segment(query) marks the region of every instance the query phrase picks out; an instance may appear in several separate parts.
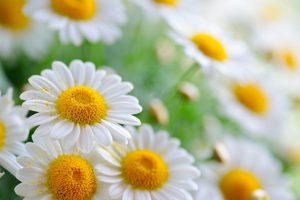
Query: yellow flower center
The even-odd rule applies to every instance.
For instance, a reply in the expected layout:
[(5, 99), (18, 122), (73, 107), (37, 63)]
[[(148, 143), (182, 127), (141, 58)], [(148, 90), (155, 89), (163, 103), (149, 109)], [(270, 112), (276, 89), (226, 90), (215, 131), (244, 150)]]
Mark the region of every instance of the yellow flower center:
[(126, 155), (122, 161), (122, 175), (127, 183), (131, 185), (135, 188), (143, 190), (156, 190), (162, 187), (168, 178), (168, 168), (166, 164), (159, 155), (153, 152), (146, 150), (135, 150), (137, 151), (130, 152)]
[(257, 85), (252, 83), (247, 83), (249, 84), (243, 84), (235, 85), (234, 88), (234, 93), (238, 101), (244, 106), (256, 114), (264, 114), (267, 112), (269, 105), (268, 98), (264, 91), (258, 86)]
[(269, 4), (262, 7), (261, 15), (262, 19), (266, 21), (267, 22), (275, 22), (280, 20), (283, 14), (282, 9), (279, 5), (273, 4)]
[(204, 33), (200, 33), (195, 35), (191, 38), (192, 41), (203, 54), (212, 59), (222, 62), (227, 60), (227, 53), (225, 48), (221, 42), (216, 38), (208, 34)]
[(60, 15), (65, 16), (74, 20), (88, 20), (94, 17), (94, 16), (96, 12), (96, 1), (94, 0), (51, 0), (51, 4), (53, 11), (59, 14)]
[(0, 25), (1, 25), (10, 29), (16, 31), (24, 29), (28, 26), (29, 20), (29, 18), (23, 14), (22, 10), (25, 3), (25, 0), (0, 0)]
[(77, 87), (70, 88), (64, 91), (58, 98), (56, 105), (57, 111), (63, 119), (67, 119), (75, 123), (82, 125), (92, 125), (100, 121), (106, 117), (108, 107), (105, 102), (104, 97), (99, 94), (96, 90), (89, 88), (85, 86), (75, 86)]
[(177, 0), (154, 0), (155, 3), (162, 4), (169, 6), (176, 6), (177, 2)]
[(0, 121), (0, 150), (2, 150), (4, 148), (5, 144), (5, 128), (4, 124)]
[(296, 56), (292, 50), (284, 50), (286, 51), (282, 51), (280, 55), (281, 57), (281, 61), (282, 59), (283, 65), (284, 63), (286, 67), (291, 70), (295, 70), (297, 68), (298, 62)]
[(226, 200), (249, 200), (251, 197), (253, 192), (254, 192), (259, 189), (261, 189), (261, 185), (259, 180), (251, 173), (247, 171), (245, 171), (238, 169), (236, 169), (229, 172), (223, 177), (222, 178), (219, 184), (220, 188), (221, 191), (225, 199)]
[(97, 184), (95, 175), (92, 167), (89, 162), (84, 159), (78, 155), (61, 155), (51, 162), (48, 169), (46, 174), (47, 180), (47, 185), (49, 190), (53, 196), (53, 199), (58, 200), (91, 200), (96, 192)]

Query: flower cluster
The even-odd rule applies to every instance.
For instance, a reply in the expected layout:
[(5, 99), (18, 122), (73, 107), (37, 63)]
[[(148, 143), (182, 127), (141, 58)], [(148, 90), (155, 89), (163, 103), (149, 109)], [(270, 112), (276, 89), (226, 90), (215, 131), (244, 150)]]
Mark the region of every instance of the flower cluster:
[[(20, 182), (8, 185), (11, 190), (2, 198), (9, 199), (22, 198), (26, 200), (246, 200), (292, 200), (300, 198), (297, 186), (300, 182), (299, 114), (300, 110), (300, 59), (297, 20), (299, 16), (296, 8), (298, 4), (292, 0), (253, 0), (249, 2), (237, 0), (127, 0), (0, 0), (0, 90), (8, 89), (5, 95), (0, 94), (0, 166), (10, 173), (0, 172), (0, 199), (2, 194), (1, 182), (11, 175)], [(126, 83), (122, 78), (132, 80)], [(161, 128), (167, 131), (155, 131)]]

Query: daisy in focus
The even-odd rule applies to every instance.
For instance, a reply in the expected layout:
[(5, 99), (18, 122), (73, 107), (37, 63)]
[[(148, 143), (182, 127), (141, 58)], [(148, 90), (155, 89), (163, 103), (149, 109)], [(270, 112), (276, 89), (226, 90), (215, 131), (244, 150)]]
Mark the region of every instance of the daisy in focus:
[(155, 134), (152, 128), (147, 125), (142, 125), (140, 129), (128, 128), (132, 136), (128, 146), (114, 145), (112, 147), (98, 150), (106, 162), (102, 166), (98, 166), (101, 176), (102, 181), (110, 184), (109, 190), (109, 194), (112, 199), (141, 200), (164, 200), (168, 199), (177, 200), (192, 200), (189, 190), (197, 189), (194, 179), (199, 175), (199, 172), (192, 164), (194, 160), (192, 156), (188, 154), (185, 150), (180, 148), (178, 140), (169, 138), (168, 133), (164, 132), (159, 132)]
[(121, 144), (126, 145), (130, 136), (129, 132), (120, 125), (128, 125), (135, 126), (140, 125), (140, 120), (131, 115), (141, 112), (142, 109), (136, 97), (125, 95), (133, 89), (133, 84), (126, 82), (122, 82), (121, 77), (115, 74), (108, 76), (104, 70), (96, 70), (94, 64), (89, 62), (84, 63), (79, 60), (75, 60), (71, 63), (69, 69), (64, 63), (58, 62), (53, 62), (51, 70), (49, 69), (43, 71), (40, 76), (35, 75), (30, 78), (29, 82), (34, 89), (25, 92), (21, 95), (21, 99), (25, 100), (22, 107), (37, 112), (29, 118), (29, 123), (34, 126), (39, 126), (36, 130), (33, 137), (41, 137), (47, 135), (55, 139), (61, 139), (62, 144), (68, 148), (76, 145), (81, 150), (88, 153), (96, 143), (105, 146), (111, 145), (113, 141)]
[(280, 165), (265, 148), (255, 143), (240, 139), (226, 138), (224, 142), (230, 156), (230, 160), (226, 164), (212, 163), (208, 163), (201, 168), (203, 171), (203, 178), (199, 178), (199, 190), (195, 192), (194, 197), (195, 200), (211, 199), (216, 200), (250, 200), (254, 199), (287, 200), (292, 200), (293, 198), (288, 188), (288, 181), (282, 174), (282, 169)]
[(202, 18), (198, 17), (197, 18), (192, 15), (183, 14), (176, 17), (169, 18), (168, 21), (172, 31), (170, 33), (171, 38), (177, 43), (182, 46), (183, 46), (185, 54), (195, 60), (201, 67), (205, 72), (209, 72), (212, 70), (216, 70), (220, 71), (224, 73), (235, 73), (241, 69), (235, 67), (237, 62), (246, 62), (251, 59), (252, 59), (252, 55), (248, 51), (244, 44), (234, 40), (230, 37), (225, 35), (219, 30), (215, 27), (209, 26), (204, 22)]
[(265, 71), (258, 73), (255, 72), (248, 67), (249, 71), (243, 76), (217, 76), (212, 79), (211, 78), (210, 87), (220, 104), (220, 110), (227, 116), (240, 125), (242, 129), (249, 133), (259, 137), (264, 137), (272, 140), (276, 134), (280, 134), (285, 124), (287, 115), (290, 110), (290, 103), (285, 92), (278, 86), (271, 74), (266, 74)]
[(123, 3), (119, 0), (87, 0), (81, 1), (71, 0), (29, 0), (25, 8), (25, 12), (30, 16), (39, 21), (47, 23), (49, 27), (59, 32), (60, 40), (64, 43), (71, 43), (78, 46), (86, 39), (93, 43), (101, 41), (105, 43), (112, 43), (123, 34), (120, 29), (121, 25), (125, 23), (126, 19)]
[(109, 199), (105, 195), (105, 186), (100, 182), (97, 168), (98, 160), (96, 152), (92, 150), (88, 155), (75, 148), (71, 150), (65, 150), (58, 141), (51, 140), (50, 138), (45, 138), (42, 140), (34, 141), (34, 143), (27, 143), (26, 145), (27, 155), (18, 157), (18, 161), (22, 167), (17, 174), (17, 178), (22, 182), (16, 186), (15, 191), (17, 194), (29, 200), (43, 199), (68, 200), (105, 200)]
[[(4, 168), (14, 175), (16, 175), (16, 172), (20, 166), (16, 163), (16, 159), (15, 155), (20, 155), (25, 153), (25, 150), (23, 142), (27, 139), (29, 133), (29, 129), (25, 122), (25, 118), (26, 112), (24, 112), (20, 106), (14, 106), (14, 102), (12, 98), (12, 91), (13, 90), (9, 89), (6, 95), (2, 96), (0, 94), (0, 166)], [(1, 172), (1, 177), (3, 174)]]
[(0, 45), (0, 57), (4, 59), (12, 59), (16, 57), (16, 55), (24, 54), (34, 59), (38, 59), (42, 57), (47, 51), (47, 47), (49, 46), (52, 39), (52, 34), (47, 30), (42, 25), (32, 21), (29, 17), (25, 16), (22, 10), (25, 4), (25, 0), (0, 0), (0, 36), (1, 40)]

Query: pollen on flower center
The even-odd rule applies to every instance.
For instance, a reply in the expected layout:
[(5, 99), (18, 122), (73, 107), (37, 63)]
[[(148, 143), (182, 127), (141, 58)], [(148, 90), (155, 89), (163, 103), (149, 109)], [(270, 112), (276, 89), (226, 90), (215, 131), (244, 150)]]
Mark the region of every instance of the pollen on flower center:
[(96, 90), (89, 88), (85, 86), (75, 86), (77, 87), (70, 88), (64, 91), (58, 98), (56, 105), (57, 111), (63, 119), (67, 119), (75, 123), (82, 125), (92, 125), (100, 121), (106, 117), (108, 107), (103, 97)]
[(0, 3), (0, 25), (4, 26), (12, 30), (16, 31), (21, 30), (27, 27), (29, 22), (29, 18), (23, 14), (22, 10), (25, 3), (25, 0), (1, 0)]
[(162, 187), (168, 178), (168, 168), (166, 164), (159, 155), (153, 152), (146, 150), (135, 150), (137, 151), (130, 152), (126, 155), (122, 161), (122, 175), (126, 182), (131, 185), (135, 188), (143, 190), (156, 190)]
[(52, 195), (54, 200), (91, 200), (94, 195), (96, 191), (97, 185), (96, 178), (92, 167), (89, 162), (84, 159), (78, 155), (61, 155), (50, 163), (46, 174), (47, 182), (47, 186)]
[(248, 109), (253, 112), (257, 114), (264, 114), (267, 112), (269, 105), (268, 98), (264, 91), (258, 86), (256, 84), (252, 83), (247, 83), (249, 84), (239, 84), (234, 86), (233, 90), (236, 97), (239, 102)]
[(5, 143), (5, 128), (4, 124), (0, 121), (0, 149), (1, 151), (4, 147)]
[(219, 186), (222, 193), (225, 199), (226, 200), (249, 200), (251, 197), (252, 193), (259, 189), (261, 189), (261, 185), (259, 180), (252, 173), (238, 169), (236, 169), (231, 171), (224, 175), (220, 181)]
[(200, 34), (195, 34), (191, 39), (192, 41), (203, 54), (209, 57), (214, 60), (222, 62), (227, 60), (227, 53), (225, 48), (221, 42), (216, 38), (208, 34), (204, 33), (198, 33)]
[(51, 0), (51, 4), (53, 11), (59, 14), (60, 15), (68, 17), (74, 20), (88, 20), (95, 16), (96, 10), (96, 1), (94, 0)]
[(162, 4), (169, 6), (175, 6), (177, 4), (177, 0), (154, 0), (155, 3)]

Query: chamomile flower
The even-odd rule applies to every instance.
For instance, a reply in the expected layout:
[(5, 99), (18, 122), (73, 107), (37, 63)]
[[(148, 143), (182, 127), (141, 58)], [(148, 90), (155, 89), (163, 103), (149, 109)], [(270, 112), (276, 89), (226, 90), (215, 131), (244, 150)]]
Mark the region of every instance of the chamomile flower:
[[(167, 20), (172, 29), (170, 33), (171, 38), (176, 42), (182, 46), (183, 46), (185, 54), (193, 59), (202, 67), (205, 72), (209, 72), (210, 70), (215, 69), (225, 73), (229, 72), (237, 71), (234, 66), (237, 66), (233, 63), (241, 61), (247, 62), (245, 61), (252, 59), (252, 57), (243, 43), (234, 40), (230, 37), (225, 35), (216, 28), (212, 26), (208, 26), (204, 22), (202, 18), (197, 17), (197, 18), (192, 15), (182, 14)], [(234, 71), (229, 69), (234, 68)]]
[(17, 173), (17, 178), (22, 182), (16, 186), (15, 191), (18, 195), (22, 196), (29, 200), (42, 199), (71, 200), (105, 200), (109, 199), (105, 195), (105, 185), (100, 182), (97, 164), (99, 164), (99, 160), (95, 151), (85, 154), (76, 148), (68, 150), (64, 149), (59, 142), (46, 137), (41, 140), (32, 142), (26, 144), (27, 155), (16, 158), (22, 167)]
[(284, 160), (292, 164), (299, 166), (300, 164), (300, 148), (298, 144), (299, 144), (300, 140), (300, 133), (299, 135), (300, 126), (299, 122), (300, 112), (299, 107), (293, 109), (293, 112), (291, 112), (286, 120), (287, 122), (280, 137), (276, 139), (275, 148), (274, 149), (279, 156)]
[(199, 2), (196, 0), (130, 0), (134, 3), (140, 7), (145, 11), (146, 15), (153, 17), (157, 16), (160, 17), (168, 18), (174, 16), (179, 13), (186, 12), (197, 13)]
[(224, 114), (238, 123), (241, 127), (245, 131), (256, 136), (270, 139), (274, 138), (274, 134), (279, 134), (284, 126), (286, 117), (288, 114), (290, 107), (290, 103), (285, 92), (278, 86), (272, 74), (268, 74), (264, 71), (257, 73), (247, 67), (247, 72), (242, 76), (217, 76), (213, 79), (211, 79), (211, 88), (220, 103), (220, 109)]
[(56, 139), (61, 139), (63, 145), (67, 147), (73, 147), (76, 143), (78, 147), (85, 152), (89, 152), (93, 147), (95, 143), (105, 146), (111, 145), (113, 141), (123, 144), (127, 144), (130, 135), (128, 131), (120, 125), (140, 125), (140, 120), (131, 115), (141, 112), (142, 109), (135, 97), (127, 95), (133, 88), (132, 84), (121, 81), (121, 77), (115, 74), (107, 76), (105, 70), (96, 70), (94, 64), (89, 62), (84, 63), (78, 60), (74, 60), (71, 64), (69, 69), (64, 63), (58, 62), (53, 62), (52, 66), (52, 70), (48, 69), (43, 71), (41, 76), (32, 76), (28, 81), (34, 89), (25, 92), (21, 95), (21, 99), (25, 100), (23, 107), (36, 112), (38, 112), (29, 118), (29, 123), (35, 126), (39, 126), (35, 132), (34, 137), (38, 137), (46, 135)]
[(288, 188), (288, 181), (285, 176), (282, 175), (282, 168), (278, 161), (274, 159), (270, 153), (263, 147), (255, 143), (241, 139), (225, 138), (224, 143), (230, 155), (230, 161), (224, 164), (220, 164), (215, 162), (211, 163), (208, 163), (201, 168), (203, 171), (203, 176), (199, 180), (199, 190), (195, 192), (194, 197), (195, 200), (209, 199), (218, 200), (242, 200), (259, 199), (253, 197), (259, 193), (265, 195), (263, 199), (282, 200), (292, 200), (293, 198)]
[(81, 45), (84, 39), (94, 43), (100, 41), (107, 43), (111, 43), (121, 36), (120, 26), (126, 21), (123, 4), (120, 0), (86, 0), (82, 1), (56, 0), (29, 0), (25, 8), (25, 12), (30, 16), (39, 21), (48, 23), (51, 28), (58, 31), (60, 39), (63, 43), (72, 43), (75, 45)]
[(159, 132), (155, 134), (150, 126), (144, 124), (138, 131), (132, 128), (128, 128), (132, 136), (128, 146), (114, 145), (110, 148), (98, 149), (98, 151), (102, 156), (106, 162), (102, 166), (98, 166), (101, 176), (102, 181), (110, 184), (109, 190), (109, 194), (112, 199), (141, 200), (164, 200), (168, 199), (177, 200), (183, 200), (181, 199), (191, 200), (192, 198), (189, 191), (197, 188), (193, 180), (199, 175), (199, 171), (192, 166), (193, 158), (184, 150), (179, 147), (179, 141), (175, 139), (170, 139), (166, 132)]
[[(270, 65), (270, 69), (269, 70), (277, 76), (277, 80), (285, 91), (286, 91), (294, 98), (299, 98), (300, 96), (299, 89), (300, 91), (300, 79), (299, 81), (300, 73), (300, 50), (299, 52), (300, 44), (298, 41), (298, 32), (294, 29), (290, 28), (286, 28), (283, 30), (277, 30), (278, 35), (272, 35), (271, 33), (267, 34), (268, 39), (265, 39), (265, 43), (260, 42), (261, 45), (260, 50), (262, 55), (266, 55), (264, 61)], [(280, 29), (281, 27), (277, 27)]]
[(1, 40), (0, 45), (0, 57), (4, 59), (10, 59), (15, 58), (16, 54), (24, 54), (34, 59), (37, 59), (44, 55), (47, 51), (47, 48), (51, 42), (52, 36), (51, 32), (47, 31), (42, 25), (32, 21), (29, 17), (25, 16), (22, 10), (26, 0), (0, 0), (0, 36)]
[(9, 171), (15, 176), (16, 171), (20, 166), (16, 162), (15, 155), (20, 155), (25, 153), (24, 145), (22, 142), (26, 140), (28, 136), (29, 129), (25, 122), (25, 117), (26, 113), (18, 106), (14, 106), (14, 103), (12, 99), (12, 91), (10, 88), (5, 96), (0, 96), (0, 165)]

